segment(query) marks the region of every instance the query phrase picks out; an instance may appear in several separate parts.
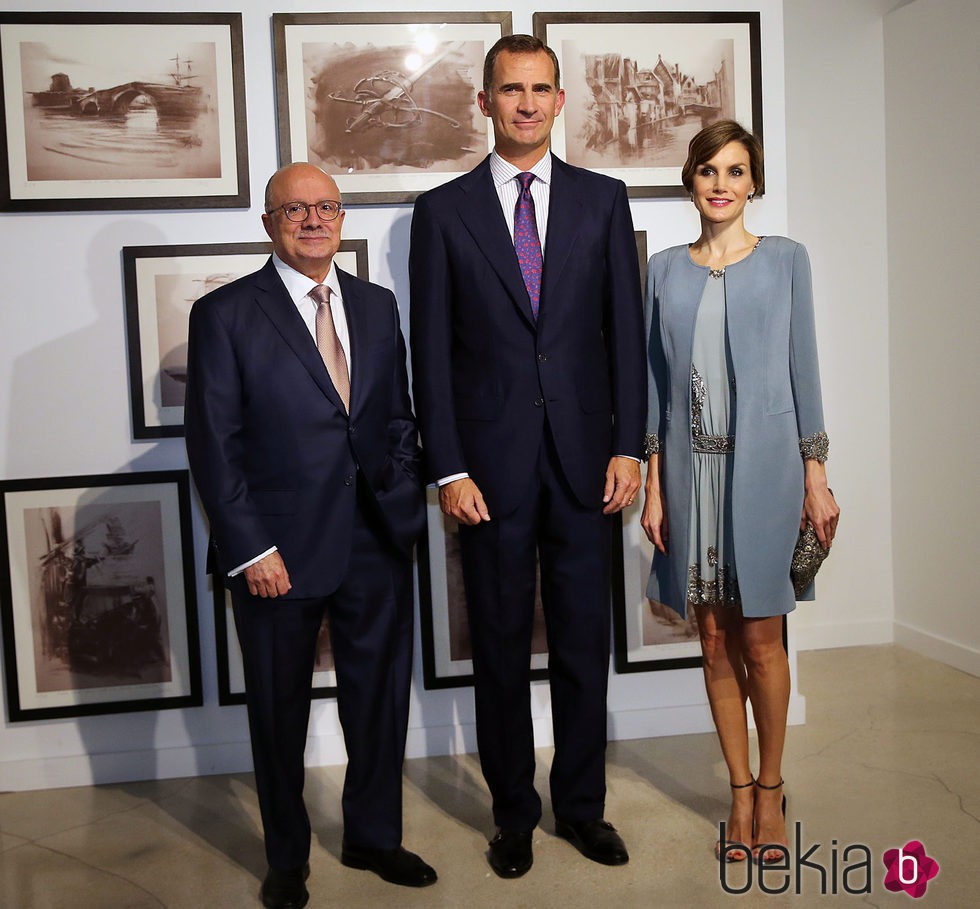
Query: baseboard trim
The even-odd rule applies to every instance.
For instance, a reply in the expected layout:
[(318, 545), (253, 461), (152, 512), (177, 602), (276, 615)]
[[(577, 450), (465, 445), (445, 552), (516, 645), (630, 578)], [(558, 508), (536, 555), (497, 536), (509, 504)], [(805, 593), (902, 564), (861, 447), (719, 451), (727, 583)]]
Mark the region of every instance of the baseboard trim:
[[(0, 761), (0, 777), (3, 791), (20, 791), (202, 776), (252, 771), (252, 762), (248, 741), (223, 744), (46, 757), (42, 759)], [(613, 711), (609, 713), (608, 730), (610, 741), (712, 732), (714, 727), (706, 703), (682, 706)], [(405, 756), (412, 758), (476, 752), (476, 730), (472, 723), (409, 728)], [(323, 766), (345, 763), (346, 755), (342, 736), (338, 734), (310, 735), (306, 755), (307, 766)], [(551, 718), (549, 712), (534, 719), (535, 744), (538, 748), (553, 745)], [(790, 700), (788, 721), (791, 726), (805, 723), (805, 698), (794, 693)]]
[(977, 677), (980, 677), (980, 651), (961, 643), (955, 642), (905, 623), (897, 621), (894, 624), (894, 639), (896, 643), (925, 656)]
[(844, 647), (887, 644), (895, 641), (894, 623), (889, 619), (884, 619), (837, 624), (802, 626), (791, 621), (791, 629), (798, 651), (829, 649)]

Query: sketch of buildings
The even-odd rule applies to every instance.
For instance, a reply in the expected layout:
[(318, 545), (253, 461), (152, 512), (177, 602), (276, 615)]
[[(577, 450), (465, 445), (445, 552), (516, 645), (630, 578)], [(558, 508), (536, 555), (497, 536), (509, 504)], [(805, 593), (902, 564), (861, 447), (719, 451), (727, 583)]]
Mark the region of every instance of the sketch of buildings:
[(655, 164), (679, 166), (684, 162), (688, 138), (704, 126), (719, 119), (735, 117), (732, 41), (722, 41), (711, 79), (699, 80), (686, 72), (680, 63), (664, 61), (664, 54), (657, 54), (656, 61), (634, 59), (616, 52), (579, 54), (588, 96), (580, 116), (565, 109), (569, 121), (566, 133), (567, 154), (570, 163), (591, 167), (624, 167)]

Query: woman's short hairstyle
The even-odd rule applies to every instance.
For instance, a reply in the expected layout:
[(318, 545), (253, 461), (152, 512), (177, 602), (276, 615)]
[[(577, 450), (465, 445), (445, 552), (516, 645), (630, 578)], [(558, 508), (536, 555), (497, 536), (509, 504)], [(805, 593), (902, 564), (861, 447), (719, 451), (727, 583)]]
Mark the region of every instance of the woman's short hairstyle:
[(755, 135), (733, 120), (720, 120), (700, 130), (690, 141), (687, 159), (683, 167), (681, 176), (683, 185), (688, 192), (693, 192), (693, 178), (698, 167), (706, 163), (726, 145), (733, 141), (743, 145), (748, 153), (751, 174), (755, 187), (755, 194), (761, 196), (764, 191), (764, 154), (762, 144)]

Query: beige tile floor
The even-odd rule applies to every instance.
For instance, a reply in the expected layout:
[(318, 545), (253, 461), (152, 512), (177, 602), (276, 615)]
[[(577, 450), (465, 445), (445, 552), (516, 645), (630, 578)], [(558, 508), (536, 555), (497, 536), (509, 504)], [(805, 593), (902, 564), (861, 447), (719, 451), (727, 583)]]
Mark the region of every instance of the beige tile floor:
[[(713, 735), (692, 735), (612, 743), (609, 750), (607, 815), (621, 829), (633, 856), (627, 867), (608, 868), (590, 863), (554, 835), (548, 810), (535, 836), (535, 865), (525, 878), (504, 882), (489, 872), (484, 856), (490, 826), (487, 796), (475, 756), (412, 760), (405, 767), (406, 844), (430, 861), (441, 874), (437, 885), (418, 892), (388, 885), (369, 873), (345, 869), (339, 862), (341, 832), (338, 807), (342, 767), (311, 769), (306, 790), (314, 828), (310, 907), (562, 907), (686, 907), (834, 905), (967, 907), (978, 904), (980, 833), (980, 680), (893, 645), (802, 653), (799, 659), (800, 690), (807, 696), (807, 725), (790, 729), (785, 763), (790, 823), (801, 821), (804, 850), (820, 843), (812, 858), (827, 868), (827, 891), (837, 882), (838, 895), (822, 895), (819, 871), (766, 875), (771, 889), (789, 880), (788, 894), (763, 895), (756, 872), (745, 897), (723, 891), (711, 849), (727, 805), (726, 779)], [(254, 786), (249, 774), (0, 795), (0, 908), (5, 909), (170, 909), (258, 906), (257, 891), (265, 869)], [(882, 852), (919, 838), (942, 868), (920, 901), (884, 890)], [(842, 870), (861, 863), (845, 846), (861, 842), (871, 849), (871, 894), (844, 895)], [(745, 886), (746, 865), (732, 866), (731, 888)], [(539, 753), (539, 778), (544, 792), (550, 751)], [(865, 886), (860, 868), (847, 879), (853, 890)]]

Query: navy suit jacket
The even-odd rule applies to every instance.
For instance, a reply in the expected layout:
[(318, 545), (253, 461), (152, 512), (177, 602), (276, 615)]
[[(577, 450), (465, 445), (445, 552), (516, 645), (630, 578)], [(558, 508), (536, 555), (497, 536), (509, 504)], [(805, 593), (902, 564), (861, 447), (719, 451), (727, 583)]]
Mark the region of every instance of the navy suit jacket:
[(410, 255), (412, 349), (415, 401), (430, 480), (468, 471), (483, 493), (491, 515), (508, 513), (517, 506), (536, 463), (546, 415), (564, 474), (580, 504), (591, 508), (601, 503), (606, 467), (611, 455), (641, 456), (646, 416), (646, 372), (642, 301), (633, 223), (623, 182), (566, 164), (554, 156), (539, 316), (535, 323), (513, 244), (491, 176), (488, 158), (471, 172), (421, 196), (415, 204)]
[(288, 597), (329, 596), (344, 579), (348, 563), (359, 470), (369, 492), (369, 506), (380, 517), (393, 545), (408, 555), (425, 522), (416, 428), (409, 400), (405, 348), (393, 293), (337, 269), (350, 332), (352, 366), (350, 416), (345, 412), (313, 339), (270, 260), (261, 270), (213, 291), (195, 303), (190, 317), (185, 425), (189, 464), (210, 521), (216, 564), (225, 573), (275, 546), (279, 549), (293, 585)]

